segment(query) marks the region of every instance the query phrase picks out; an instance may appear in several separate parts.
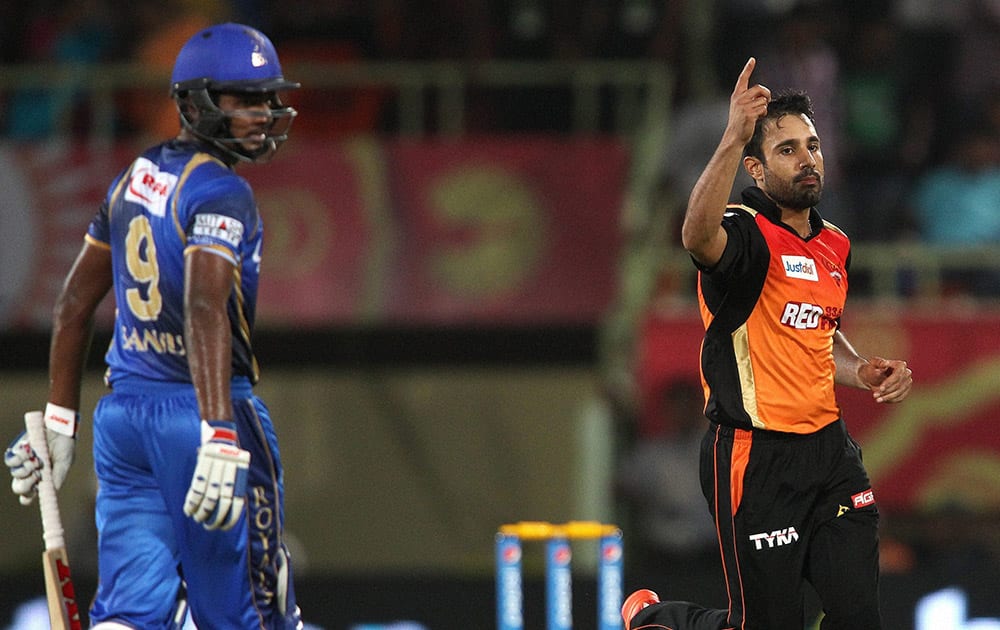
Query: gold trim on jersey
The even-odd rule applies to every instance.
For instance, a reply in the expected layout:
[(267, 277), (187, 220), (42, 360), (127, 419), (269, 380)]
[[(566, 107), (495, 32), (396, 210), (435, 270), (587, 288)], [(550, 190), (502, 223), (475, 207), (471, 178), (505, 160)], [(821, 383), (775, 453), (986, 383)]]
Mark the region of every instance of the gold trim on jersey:
[(758, 409), (756, 387), (750, 353), (750, 346), (748, 336), (747, 323), (744, 323), (731, 334), (736, 364), (738, 372), (743, 402), (743, 407), (755, 428), (765, 429), (766, 425), (760, 420)]
[(130, 180), (135, 166), (135, 161), (129, 168), (127, 174), (124, 174), (115, 187), (108, 200), (108, 218), (110, 223), (111, 216), (126, 181)]
[(240, 333), (242, 338), (250, 352), (251, 368), (252, 370), (251, 383), (257, 383), (259, 379), (259, 367), (256, 356), (252, 349), (250, 326), (245, 314), (244, 309), (245, 300), (242, 291), (242, 264), (237, 264), (234, 268), (233, 272), (234, 278), (234, 289), (236, 296), (236, 307)]
[(836, 225), (824, 219), (823, 224), (824, 227), (838, 233), (846, 238), (847, 234)]
[(180, 190), (195, 169), (203, 164), (213, 161), (224, 165), (224, 163), (207, 153), (197, 153), (188, 161), (178, 178), (177, 184), (174, 190), (171, 208), (171, 214), (174, 222), (175, 228), (182, 243), (186, 243), (186, 235), (178, 217), (177, 206), (180, 195)]

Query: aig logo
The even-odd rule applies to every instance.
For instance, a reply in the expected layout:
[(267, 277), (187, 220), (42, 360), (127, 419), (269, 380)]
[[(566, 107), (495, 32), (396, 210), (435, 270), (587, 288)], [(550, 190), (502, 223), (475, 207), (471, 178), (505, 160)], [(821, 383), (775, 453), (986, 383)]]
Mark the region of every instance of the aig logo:
[(852, 500), (855, 510), (876, 503), (872, 489), (867, 489), (852, 496)]

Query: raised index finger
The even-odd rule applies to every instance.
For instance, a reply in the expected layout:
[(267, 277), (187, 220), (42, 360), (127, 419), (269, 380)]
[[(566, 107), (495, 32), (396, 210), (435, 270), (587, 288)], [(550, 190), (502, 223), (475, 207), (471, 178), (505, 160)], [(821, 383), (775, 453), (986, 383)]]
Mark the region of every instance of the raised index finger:
[(754, 57), (750, 57), (741, 72), (737, 80), (734, 91), (736, 94), (744, 92), (749, 89), (749, 79), (756, 65), (756, 61)]

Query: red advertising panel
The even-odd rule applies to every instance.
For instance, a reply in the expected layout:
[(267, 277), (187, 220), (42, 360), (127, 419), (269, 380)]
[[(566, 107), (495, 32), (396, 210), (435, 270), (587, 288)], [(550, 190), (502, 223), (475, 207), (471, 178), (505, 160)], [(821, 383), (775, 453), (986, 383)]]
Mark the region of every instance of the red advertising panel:
[[(334, 143), (295, 139), (267, 166), (240, 166), (237, 171), (253, 184), (266, 227), (259, 304), (259, 325), (280, 328), (392, 323), (465, 324), (597, 323), (613, 296), (618, 253), (618, 223), (626, 180), (627, 151), (617, 140), (491, 139), (410, 142), (362, 138)], [(0, 169), (6, 197), (0, 208), (0, 224), (6, 243), (0, 257), (5, 272), (0, 282), (0, 328), (47, 328), (56, 294), (82, 242), (83, 235), (113, 176), (134, 157), (137, 147), (108, 148), (69, 144), (0, 148)], [(112, 310), (107, 304), (98, 325), (108, 326)]]
[(614, 295), (619, 251), (619, 224), (626, 179), (627, 155), (621, 142), (610, 140), (485, 139), (460, 143), (445, 141), (415, 143), (402, 142), (391, 145), (393, 185), (400, 223), (400, 265), (394, 278), (387, 318), (395, 320), (442, 323), (464, 321), (500, 323), (596, 322)]
[[(0, 202), (0, 227), (4, 240), (0, 253), (0, 328), (48, 328), (55, 299), (63, 281), (82, 245), (85, 232), (115, 174), (128, 164), (132, 151), (122, 146), (111, 150), (80, 144), (66, 143), (38, 144), (7, 144), (0, 149), (0, 179), (4, 193)], [(101, 312), (102, 321), (109, 322), (114, 306), (108, 300)]]
[(969, 509), (1000, 511), (1000, 431), (996, 430), (1000, 412), (1000, 312), (957, 308), (897, 316), (880, 310), (852, 314), (845, 322), (845, 332), (861, 352), (880, 356), (905, 358), (914, 370), (914, 389), (905, 404), (887, 406), (874, 404), (868, 392), (846, 389), (840, 394), (848, 424), (862, 443), (866, 464), (876, 486), (879, 501), (888, 506), (902, 505), (923, 508), (964, 507)]
[[(850, 307), (844, 319), (844, 332), (862, 354), (907, 360), (914, 373), (914, 389), (906, 402), (894, 405), (877, 404), (866, 391), (839, 386), (838, 395), (849, 430), (861, 444), (878, 503), (885, 508), (928, 510), (951, 506), (984, 511), (1000, 511), (1000, 432), (995, 427), (1000, 414), (1000, 313), (996, 310), (943, 308), (932, 313), (909, 312), (898, 315), (872, 307)], [(638, 346), (637, 375), (646, 427), (661, 421), (659, 402), (664, 387), (674, 379), (697, 379), (699, 349), (703, 331), (696, 311), (681, 315), (649, 317)]]
[(378, 314), (379, 293), (385, 266), (379, 256), (386, 244), (378, 241), (383, 233), (381, 213), (386, 212), (380, 187), (385, 179), (381, 147), (373, 141), (358, 141), (349, 143), (287, 143), (274, 163), (240, 170), (254, 188), (265, 226), (257, 320), (263, 326), (319, 326), (358, 322)]

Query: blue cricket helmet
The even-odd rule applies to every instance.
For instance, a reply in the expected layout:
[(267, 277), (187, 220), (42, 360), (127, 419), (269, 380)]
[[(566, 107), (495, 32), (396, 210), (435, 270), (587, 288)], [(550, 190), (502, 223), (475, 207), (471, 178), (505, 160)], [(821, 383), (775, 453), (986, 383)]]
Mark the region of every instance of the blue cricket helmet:
[[(280, 63), (272, 42), (258, 30), (242, 24), (225, 23), (208, 27), (191, 37), (178, 54), (171, 77), (171, 93), (178, 107), (182, 127), (196, 137), (220, 149), (230, 161), (264, 162), (270, 159), (282, 143), (286, 141), (291, 124), (298, 112), (282, 104), (277, 93), (298, 88), (301, 84), (284, 79)], [(217, 98), (220, 93), (260, 94), (267, 100), (269, 121), (263, 140), (233, 137), (230, 128), (233, 112), (220, 111)]]
[(276, 50), (268, 37), (256, 29), (242, 24), (225, 23), (207, 27), (189, 39), (177, 56), (171, 77), (172, 93), (193, 88), (204, 87), (212, 91), (245, 91), (274, 92), (299, 88), (301, 84), (285, 80)]

